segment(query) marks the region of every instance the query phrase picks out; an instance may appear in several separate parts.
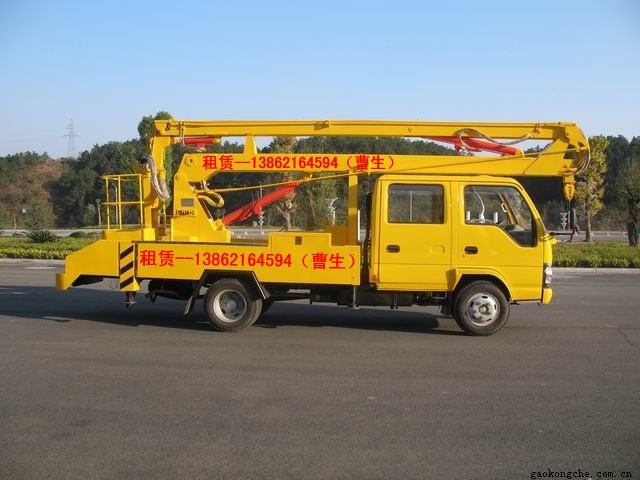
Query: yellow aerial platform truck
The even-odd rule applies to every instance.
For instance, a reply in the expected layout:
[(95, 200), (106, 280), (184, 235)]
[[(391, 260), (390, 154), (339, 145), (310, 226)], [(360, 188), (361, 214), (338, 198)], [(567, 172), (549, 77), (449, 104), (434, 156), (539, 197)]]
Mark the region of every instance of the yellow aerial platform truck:
[[(452, 315), (463, 332), (473, 335), (490, 335), (500, 330), (508, 320), (511, 304), (528, 301), (547, 304), (551, 301), (552, 249), (555, 238), (548, 233), (530, 197), (513, 176), (550, 176), (563, 177), (565, 198), (571, 199), (575, 189), (575, 176), (589, 164), (589, 144), (581, 130), (573, 123), (459, 123), (404, 121), (183, 121), (157, 120), (150, 140), (150, 154), (140, 165), (138, 174), (105, 176), (107, 223), (102, 239), (66, 257), (65, 272), (57, 274), (56, 287), (62, 290), (108, 278), (117, 279), (130, 307), (144, 280), (149, 280), (147, 296), (153, 301), (158, 295), (185, 300), (185, 313), (190, 313), (197, 298), (203, 298), (205, 310), (212, 325), (219, 330), (235, 332), (250, 326), (275, 301), (299, 298), (350, 306), (382, 306), (439, 305), (444, 314)], [(306, 182), (345, 177), (348, 191), (346, 225), (329, 225), (325, 231), (289, 231), (269, 233), (267, 239), (233, 239), (226, 225), (240, 218), (246, 218)], [(378, 152), (289, 154), (261, 154), (256, 150), (257, 137), (364, 136), (426, 138), (476, 152), (472, 155), (382, 155)], [(223, 171), (244, 172), (298, 172), (299, 180), (281, 183), (276, 190), (238, 212), (215, 220), (209, 207), (222, 207), (224, 190), (210, 188), (209, 181)], [(168, 216), (164, 208), (170, 197), (166, 187), (165, 154), (168, 147), (179, 142), (201, 148), (185, 153), (173, 178), (172, 210)], [(381, 173), (367, 199), (365, 238), (359, 239), (358, 178)], [(215, 154), (204, 151), (204, 144), (220, 142), (224, 137), (244, 137), (243, 153)], [(526, 141), (547, 142), (543, 150), (528, 154), (512, 145)], [(139, 225), (124, 225), (121, 214), (126, 208), (138, 211)], [(123, 198), (126, 183), (135, 185), (136, 198)]]

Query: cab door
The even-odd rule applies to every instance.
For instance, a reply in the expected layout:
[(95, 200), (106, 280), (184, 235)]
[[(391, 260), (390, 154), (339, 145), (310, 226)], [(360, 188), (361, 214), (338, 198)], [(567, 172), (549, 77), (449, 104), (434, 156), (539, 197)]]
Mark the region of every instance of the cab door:
[(543, 266), (543, 252), (542, 243), (538, 241), (538, 227), (539, 217), (528, 196), (516, 184), (505, 185), (460, 181), (458, 185), (457, 197), (463, 200), (461, 205), (458, 234), (454, 261), (459, 274), (494, 275), (505, 280), (514, 300), (540, 300), (542, 294)]
[(377, 221), (377, 277), (378, 289), (435, 290), (447, 290), (451, 265), (451, 226), (452, 216), (450, 211), (451, 185), (448, 181), (428, 182), (382, 180), (380, 185), (382, 189)]

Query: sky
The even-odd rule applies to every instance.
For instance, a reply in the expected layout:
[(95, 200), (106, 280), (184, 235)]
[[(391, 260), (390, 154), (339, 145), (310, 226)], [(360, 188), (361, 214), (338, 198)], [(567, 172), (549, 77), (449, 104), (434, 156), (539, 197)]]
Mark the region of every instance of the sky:
[(184, 120), (269, 119), (374, 119), (439, 121), (527, 122), (564, 121), (578, 123), (587, 134), (640, 136), (640, 4), (637, 0), (439, 1), (234, 1), (70, 1), (0, 0), (0, 156), (23, 151), (46, 152), (54, 158), (68, 155), (67, 124), (73, 119), (77, 152), (111, 141), (135, 138), (139, 119), (162, 110)]

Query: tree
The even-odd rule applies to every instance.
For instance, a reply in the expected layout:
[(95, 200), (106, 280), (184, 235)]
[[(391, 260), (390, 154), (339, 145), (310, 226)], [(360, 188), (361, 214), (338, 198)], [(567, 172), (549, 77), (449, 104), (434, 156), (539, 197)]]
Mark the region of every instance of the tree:
[(628, 140), (622, 135), (616, 136), (608, 136), (607, 139), (609, 142), (605, 151), (607, 166), (607, 171), (605, 177), (607, 187), (605, 191), (604, 199), (605, 205), (609, 206), (616, 203), (616, 189), (613, 188), (619, 175), (621, 168), (630, 161), (630, 145)]
[[(72, 227), (83, 226), (83, 217), (85, 210), (87, 204), (94, 201), (94, 196), (99, 195), (100, 190), (99, 175), (90, 168), (85, 167), (71, 168), (64, 173), (54, 187), (53, 192), (54, 201), (56, 205), (57, 215), (61, 226)], [(82, 157), (87, 152), (83, 152)]]
[[(83, 226), (91, 218), (90, 224), (96, 224), (95, 216), (86, 216), (88, 205), (95, 205), (97, 199), (105, 199), (105, 182), (100, 176), (111, 174), (134, 173), (137, 167), (137, 160), (145, 155), (145, 146), (138, 140), (132, 140), (125, 142), (112, 142), (102, 145), (96, 145), (89, 151), (84, 151), (76, 161), (67, 162), (67, 168), (52, 188), (52, 192), (56, 205), (56, 213), (61, 226)], [(137, 187), (131, 182), (126, 182), (121, 185), (123, 191), (119, 193), (123, 198), (129, 200), (137, 195)], [(125, 214), (127, 220), (133, 223), (137, 222), (136, 208), (127, 208)], [(115, 197), (115, 189), (110, 190), (111, 200)]]
[(139, 123), (137, 128), (139, 135), (140, 140), (146, 144), (150, 136), (155, 132), (154, 120), (163, 120), (174, 119), (168, 112), (164, 111), (159, 111), (153, 116), (144, 116)]
[[(273, 204), (273, 208), (278, 215), (284, 220), (286, 231), (291, 230), (293, 225), (292, 220), (292, 216), (297, 206), (295, 202), (296, 194), (295, 189), (277, 202)], [(269, 152), (276, 153), (293, 153), (296, 142), (296, 138), (291, 136), (275, 136), (269, 147)], [(276, 183), (294, 181), (294, 174), (289, 172), (277, 173), (272, 176), (271, 180)]]
[(636, 136), (638, 137), (633, 137), (629, 145), (630, 151), (630, 156), (637, 161), (640, 160), (640, 136)]
[(24, 152), (11, 155), (0, 157), (0, 225), (15, 227), (24, 227), (35, 207), (42, 214), (45, 227), (52, 226), (56, 215), (50, 200), (50, 191), (53, 184), (57, 182), (65, 167), (59, 162), (55, 162), (45, 154), (41, 155), (34, 152)]
[(592, 242), (592, 220), (595, 216), (604, 206), (603, 199), (605, 188), (605, 176), (607, 167), (605, 151), (609, 143), (608, 139), (603, 136), (594, 136), (589, 138), (590, 149), (591, 157), (589, 165), (586, 170), (581, 173), (580, 178), (583, 182), (578, 184), (575, 195), (576, 203), (582, 208), (585, 220), (585, 242)]
[(640, 156), (628, 162), (621, 168), (616, 184), (616, 191), (619, 203), (627, 208), (627, 225), (628, 241), (630, 246), (638, 247), (640, 232)]
[[(338, 201), (342, 201), (346, 198), (346, 194), (341, 198), (337, 191), (337, 179), (330, 179), (314, 181), (305, 184), (300, 187), (298, 216), (301, 226), (306, 230), (313, 230), (318, 229), (326, 225), (329, 220), (329, 206), (328, 201), (333, 198)], [(314, 178), (320, 178), (323, 176), (331, 176), (331, 173), (321, 173), (314, 175)], [(345, 203), (343, 208), (347, 208)]]
[(42, 204), (38, 202), (34, 202), (26, 209), (27, 211), (25, 217), (25, 225), (29, 231), (39, 231), (44, 229), (47, 225), (47, 220), (44, 213)]

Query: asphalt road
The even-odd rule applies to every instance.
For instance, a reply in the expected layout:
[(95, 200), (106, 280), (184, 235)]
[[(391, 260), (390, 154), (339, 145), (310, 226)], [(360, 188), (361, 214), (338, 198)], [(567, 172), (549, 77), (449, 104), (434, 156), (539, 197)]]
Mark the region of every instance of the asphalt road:
[(474, 338), (461, 335), (452, 320), (440, 317), (436, 309), (410, 309), (398, 312), (289, 303), (274, 306), (257, 325), (239, 334), (221, 334), (208, 329), (199, 304), (192, 319), (181, 317), (182, 304), (160, 299), (155, 305), (142, 301), (131, 311), (124, 311), (122, 294), (109, 290), (108, 284), (57, 292), (52, 287), (54, 270), (37, 265), (0, 265), (0, 479), (310, 479), (314, 478), (413, 479), (529, 479), (533, 472), (613, 473), (620, 479), (625, 471), (640, 479), (640, 273), (565, 273), (555, 274), (556, 301), (543, 309), (531, 304), (514, 307), (509, 325), (494, 337)]

